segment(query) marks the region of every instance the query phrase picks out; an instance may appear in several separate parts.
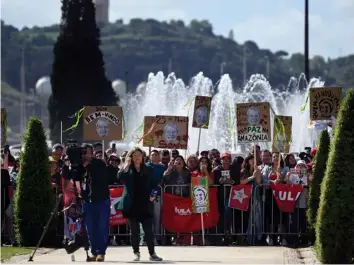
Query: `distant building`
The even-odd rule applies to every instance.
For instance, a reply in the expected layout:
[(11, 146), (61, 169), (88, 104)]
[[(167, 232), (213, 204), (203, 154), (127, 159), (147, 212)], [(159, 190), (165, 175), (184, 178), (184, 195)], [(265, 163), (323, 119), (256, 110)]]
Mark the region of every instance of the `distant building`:
[(108, 23), (109, 21), (109, 0), (93, 0), (94, 3), (96, 7), (96, 23), (99, 24), (104, 23)]

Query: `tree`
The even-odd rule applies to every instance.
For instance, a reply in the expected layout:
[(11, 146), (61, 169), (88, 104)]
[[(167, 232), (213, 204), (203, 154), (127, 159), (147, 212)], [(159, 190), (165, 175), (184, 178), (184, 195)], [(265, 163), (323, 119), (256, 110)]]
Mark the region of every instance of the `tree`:
[(308, 203), (307, 218), (312, 239), (314, 239), (314, 230), (316, 222), (317, 213), (319, 205), (320, 200), (321, 188), (321, 184), (325, 174), (330, 146), (330, 137), (328, 132), (329, 131), (325, 130), (321, 133), (318, 145), (318, 150), (315, 157), (313, 168), (313, 179), (312, 183), (310, 187)]
[(49, 164), (45, 132), (41, 121), (37, 118), (31, 117), (29, 121), (25, 138), (25, 142), (24, 151), (21, 156), (20, 165), (21, 169), (17, 178), (16, 185), (17, 183), (14, 205), (15, 231), (18, 242), (23, 246), (35, 246), (39, 239), (43, 231), (43, 227), (46, 221), (49, 217), (54, 203), (54, 198), (51, 184)]
[[(100, 31), (96, 24), (95, 13), (95, 7), (91, 0), (72, 0), (70, 1), (62, 1), (62, 19), (61, 30), (57, 40), (54, 46), (54, 60), (52, 68), (51, 80), (52, 88), (52, 96), (49, 100), (49, 105), (51, 138), (54, 142), (58, 142), (60, 138), (60, 122), (63, 121), (63, 129), (70, 127), (75, 121), (67, 118), (86, 105), (97, 106), (112, 106), (117, 105), (118, 98), (113, 90), (110, 80), (106, 77), (102, 52), (99, 47), (100, 45)], [(82, 126), (79, 126), (70, 137), (82, 140)]]
[(352, 88), (347, 94), (343, 101), (342, 101), (330, 150), (326, 173), (321, 186), (321, 194), (316, 225), (316, 252), (319, 259), (322, 263), (328, 263), (347, 264), (353, 261), (354, 249), (354, 177), (354, 158), (353, 154), (354, 138), (354, 125), (352, 117), (354, 117), (354, 91)]

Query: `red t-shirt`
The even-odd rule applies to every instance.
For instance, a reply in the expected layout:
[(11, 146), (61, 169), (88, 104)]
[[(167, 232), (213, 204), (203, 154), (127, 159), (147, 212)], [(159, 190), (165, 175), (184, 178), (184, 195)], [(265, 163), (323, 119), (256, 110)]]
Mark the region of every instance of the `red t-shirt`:
[(269, 175), (269, 179), (273, 181), (277, 179), (277, 174), (275, 173), (270, 173)]

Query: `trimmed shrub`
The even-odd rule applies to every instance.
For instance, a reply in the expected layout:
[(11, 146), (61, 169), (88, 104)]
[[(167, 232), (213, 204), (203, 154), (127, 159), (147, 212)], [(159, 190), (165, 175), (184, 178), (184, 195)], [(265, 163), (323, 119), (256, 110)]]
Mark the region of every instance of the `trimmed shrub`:
[(353, 259), (354, 247), (354, 149), (354, 91), (352, 88), (347, 94), (343, 101), (342, 101), (330, 150), (326, 173), (321, 185), (321, 193), (317, 219), (316, 224), (316, 241), (315, 246), (317, 257), (323, 263), (349, 264)]
[(16, 237), (21, 246), (35, 246), (41, 235), (45, 224), (50, 215), (54, 202), (54, 198), (51, 184), (49, 163), (47, 149), (45, 132), (41, 121), (35, 117), (31, 117), (29, 121), (25, 138), (25, 144), (24, 151), (21, 156), (20, 165), (21, 169), (17, 178), (16, 185), (16, 192), (14, 200), (14, 207), (15, 229)]
[(318, 150), (315, 157), (313, 165), (313, 180), (310, 186), (308, 204), (307, 216), (308, 224), (310, 232), (310, 236), (313, 241), (314, 237), (316, 220), (320, 199), (321, 189), (321, 184), (325, 174), (330, 147), (330, 137), (328, 131), (324, 129), (321, 133), (318, 145)]

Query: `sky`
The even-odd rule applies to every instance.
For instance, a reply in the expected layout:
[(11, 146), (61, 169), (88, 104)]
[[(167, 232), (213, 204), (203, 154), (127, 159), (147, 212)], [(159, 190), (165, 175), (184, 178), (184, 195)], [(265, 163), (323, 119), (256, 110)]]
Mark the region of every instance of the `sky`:
[[(181, 19), (188, 23), (193, 19), (205, 19), (210, 21), (216, 34), (227, 36), (229, 31), (233, 29), (235, 39), (239, 44), (249, 40), (254, 40), (260, 48), (273, 51), (284, 50), (290, 53), (303, 52), (304, 42), (304, 0), (164, 0), (110, 0), (110, 10), (109, 14), (111, 23), (120, 18), (126, 23), (132, 18), (150, 18), (161, 20)], [(354, 53), (354, 0), (309, 0), (310, 4), (310, 56), (321, 55), (326, 58), (334, 58)], [(60, 0), (1, 0), (1, 16), (4, 21), (17, 27), (45, 26), (58, 23), (60, 19)]]

